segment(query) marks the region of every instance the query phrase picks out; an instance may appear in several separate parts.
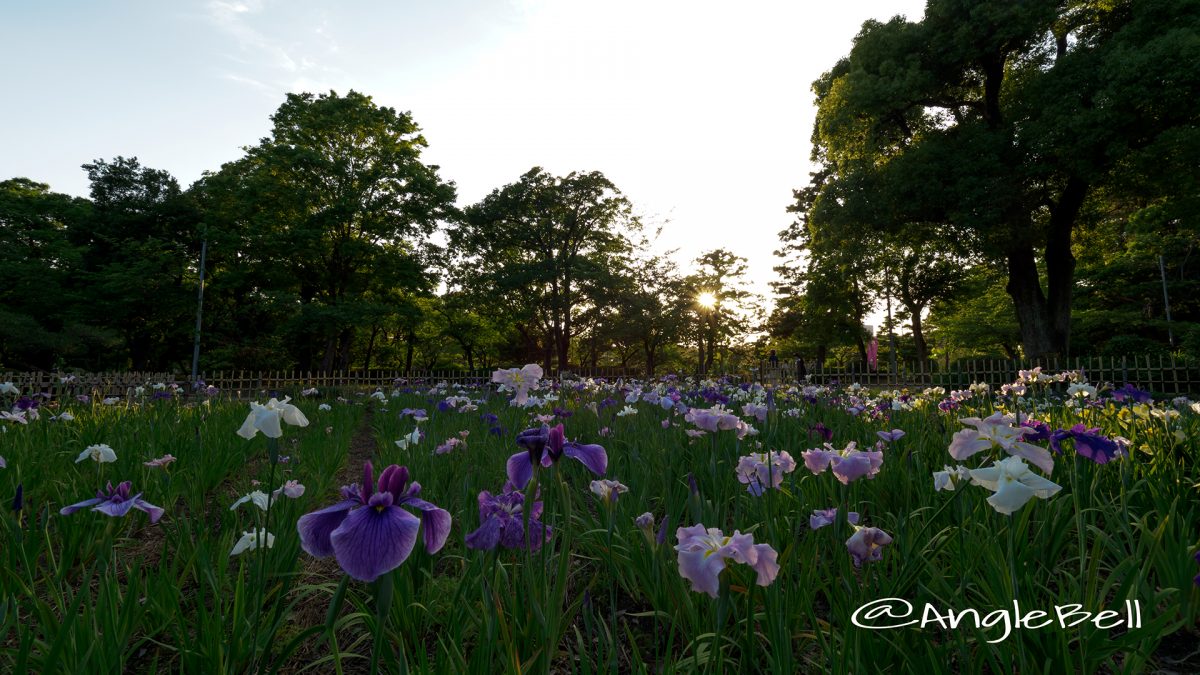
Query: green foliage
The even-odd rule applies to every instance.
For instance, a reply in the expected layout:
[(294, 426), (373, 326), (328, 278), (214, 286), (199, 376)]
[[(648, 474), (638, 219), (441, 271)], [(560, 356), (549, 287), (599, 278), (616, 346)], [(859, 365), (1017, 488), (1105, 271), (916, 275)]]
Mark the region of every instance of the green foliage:
[(236, 238), (236, 245), (222, 262), (245, 269), (229, 280), (244, 291), (267, 286), (280, 301), (299, 304), (300, 312), (285, 326), (295, 359), (305, 368), (347, 368), (358, 326), (387, 319), (390, 304), (374, 300), (395, 292), (426, 293), (433, 289), (425, 266), (436, 253), (426, 241), (439, 221), (455, 217), (453, 184), (441, 181), (435, 167), (422, 164), (419, 156), (426, 143), (410, 114), (375, 105), (369, 97), (352, 91), (345, 95), (292, 94), (272, 117), (273, 133), (201, 185), (217, 212), (212, 227)]
[[(866, 22), (850, 53), (812, 86), (818, 103), (813, 159), (821, 164), (810, 185), (796, 194), (801, 221), (783, 235), (786, 241), (810, 254), (809, 270), (825, 265), (844, 270), (840, 278), (865, 287), (875, 247), (855, 247), (851, 262), (831, 262), (822, 242), (860, 242), (918, 231), (921, 244), (948, 255), (947, 261), (1002, 263), (1025, 353), (1032, 357), (1069, 350), (1076, 264), (1071, 242), (1080, 230), (1095, 224), (1095, 214), (1119, 210), (1136, 222), (1141, 208), (1175, 213), (1186, 230), (1195, 230), (1187, 219), (1197, 194), (1194, 152), (1198, 123), (1196, 108), (1185, 103), (1200, 94), (1200, 77), (1190, 64), (1200, 57), (1200, 28), (1195, 0), (1130, 0), (1108, 3), (997, 3), (930, 0), (923, 21)], [(841, 289), (852, 297), (856, 289), (843, 280)]]
[(479, 203), (467, 208), (464, 220), (449, 229), (450, 246), (454, 254), (451, 279), (456, 288), (468, 292), (477, 303), (502, 314), (521, 336), (523, 358), (550, 364), (552, 356), (562, 368), (569, 364), (572, 339), (577, 335), (576, 324), (587, 305), (597, 306), (599, 293), (611, 284), (632, 248), (629, 237), (641, 228), (624, 195), (601, 172), (577, 173), (558, 178), (535, 166), (516, 182), (493, 191)]
[[(618, 407), (588, 409), (619, 390), (562, 388), (554, 405), (575, 413), (565, 421), (568, 438), (606, 446), (608, 475), (630, 487), (610, 508), (589, 492), (590, 472), (569, 458), (537, 473), (542, 520), (553, 528), (550, 543), (536, 552), (468, 550), (464, 536), (480, 526), (477, 494), (502, 489), (507, 456), (522, 450), (511, 441), (531, 413), (493, 395), (475, 411), (434, 410), (425, 394), (398, 394), (385, 404), (365, 403), (349, 390), (297, 398), (311, 425), (285, 428), (280, 450), (290, 461), (271, 467), (267, 440), (243, 440), (233, 433), (248, 411), (245, 402), (129, 399), (114, 406), (53, 401), (44, 405), (75, 413), (73, 421), (38, 420), (0, 433), (0, 498), (0, 672), (356, 672), (363, 670), (383, 618), (382, 672), (461, 673), (635, 672), (640, 673), (1007, 672), (1183, 669), (1195, 662), (1194, 639), (1200, 592), (1195, 587), (1197, 445), (1200, 415), (1114, 403), (1070, 409), (1039, 387), (1028, 394), (1042, 419), (1056, 429), (1081, 424), (1130, 439), (1131, 455), (1099, 466), (1066, 444), (1049, 477), (1063, 489), (1048, 499), (1033, 499), (1010, 517), (994, 512), (985, 488), (960, 482), (954, 491), (934, 491), (929, 474), (951, 461), (946, 450), (962, 416), (987, 417), (1004, 399), (974, 395), (952, 411), (938, 411), (940, 397), (915, 396), (885, 419), (844, 411), (845, 392), (827, 391), (813, 404), (779, 389), (774, 413), (754, 424), (763, 447), (801, 449), (819, 444), (809, 432), (818, 421), (832, 431), (834, 446), (872, 444), (878, 431), (900, 427), (908, 434), (887, 449), (878, 475), (846, 484), (799, 466), (758, 498), (736, 479), (735, 466), (752, 449), (729, 430), (694, 439), (679, 416), (642, 401), (636, 415), (617, 416)], [(404, 463), (422, 488), (420, 497), (450, 511), (453, 526), (444, 548), (431, 556), (420, 546), (390, 577), (394, 600), (380, 613), (373, 584), (345, 582), (334, 560), (319, 561), (301, 550), (295, 524), (300, 515), (338, 502), (340, 485), (361, 480), (364, 457), (377, 467)], [(905, 598), (919, 615), (926, 603), (945, 611), (1038, 610), (1079, 603), (1090, 613), (1140, 601), (1144, 625), (1124, 631), (1082, 625), (1015, 628), (1002, 640), (1003, 627), (925, 625), (871, 632), (850, 622), (856, 608), (883, 598)], [(763, 588), (747, 565), (729, 564), (719, 599), (697, 592), (680, 576), (675, 531), (696, 524), (749, 535), (778, 552), (779, 575)], [(59, 508), (89, 497), (107, 480), (129, 479), (146, 500), (167, 510), (156, 526), (137, 510), (116, 519), (86, 509), (61, 517)], [(830, 507), (860, 513), (860, 522), (893, 536), (878, 560), (854, 567), (847, 552), (845, 521), (812, 531), (808, 515)], [(270, 511), (273, 547), (230, 556), (235, 541), (267, 517), (253, 505), (229, 506), (254, 488), (270, 491), (288, 478), (307, 486), (299, 499), (278, 498)], [(428, 408), (419, 444), (402, 451), (394, 443), (417, 424), (381, 409)], [(72, 463), (84, 446), (104, 442), (116, 449), (114, 464)], [(666, 527), (662, 545), (645, 536), (633, 522), (644, 511)], [(442, 455), (431, 449), (465, 431), (468, 443)], [(167, 452), (179, 459), (164, 470), (142, 464)], [(993, 448), (964, 462), (974, 468), (999, 457)], [(494, 413), (506, 433), (492, 434), (482, 412)], [(23, 485), (23, 510), (7, 508), (18, 485)], [(368, 427), (365, 405), (378, 405)]]

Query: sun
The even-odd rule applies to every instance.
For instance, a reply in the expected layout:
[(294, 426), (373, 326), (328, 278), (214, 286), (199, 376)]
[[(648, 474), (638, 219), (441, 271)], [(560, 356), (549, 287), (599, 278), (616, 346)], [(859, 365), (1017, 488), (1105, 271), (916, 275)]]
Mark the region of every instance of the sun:
[(699, 294), (696, 299), (697, 303), (703, 308), (708, 309), (715, 307), (718, 301), (715, 295), (711, 292), (706, 291)]

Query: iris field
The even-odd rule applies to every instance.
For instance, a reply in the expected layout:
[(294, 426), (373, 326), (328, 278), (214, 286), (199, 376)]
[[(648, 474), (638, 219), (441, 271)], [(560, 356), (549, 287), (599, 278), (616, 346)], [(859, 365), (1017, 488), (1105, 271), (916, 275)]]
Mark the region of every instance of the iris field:
[[(547, 381), (528, 366), (471, 386), (399, 381), (386, 391), (261, 391), (253, 406), (212, 388), (147, 387), (113, 399), (55, 399), (0, 387), (0, 531), (0, 672), (78, 673), (407, 672), (539, 673), (810, 672), (1196, 672), (1200, 667), (1200, 405), (1186, 399), (1156, 400), (1131, 387), (1086, 383), (1081, 373), (1030, 373), (1000, 389), (881, 391), (852, 386), (756, 385), (669, 378), (647, 382)], [(1073, 618), (1113, 609), (1113, 620), (1016, 627), (1001, 620), (1016, 600), (1022, 613), (1075, 605)], [(902, 599), (914, 613), (858, 611), (887, 599)], [(920, 622), (927, 607), (960, 618)], [(887, 622), (914, 624), (873, 631)]]

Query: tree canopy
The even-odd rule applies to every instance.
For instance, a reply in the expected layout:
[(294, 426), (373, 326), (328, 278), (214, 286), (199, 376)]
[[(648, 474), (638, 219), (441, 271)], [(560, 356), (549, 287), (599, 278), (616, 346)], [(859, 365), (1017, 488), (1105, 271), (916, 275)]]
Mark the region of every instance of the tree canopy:
[[(819, 165), (809, 186), (797, 192), (798, 223), (784, 232), (785, 254), (809, 256), (809, 278), (822, 265), (844, 270), (842, 290), (871, 285), (868, 277), (879, 272), (878, 252), (915, 253), (921, 248), (936, 250), (884, 287), (894, 290), (914, 318), (940, 298), (914, 296), (913, 271), (950, 270), (956, 265), (1001, 266), (1026, 357), (1070, 353), (1078, 267), (1077, 242), (1083, 230), (1098, 226), (1101, 213), (1115, 209), (1134, 219), (1146, 209), (1194, 233), (1194, 211), (1186, 211), (1197, 195), (1196, 162), (1185, 159), (1200, 133), (1200, 114), (1188, 103), (1200, 90), (1200, 72), (1190, 65), (1200, 54), (1197, 2), (1190, 0), (1065, 1), (997, 3), (929, 0), (922, 21), (865, 22), (850, 53), (812, 85), (819, 109), (813, 132), (813, 161)], [(856, 245), (850, 262), (828, 251)]]

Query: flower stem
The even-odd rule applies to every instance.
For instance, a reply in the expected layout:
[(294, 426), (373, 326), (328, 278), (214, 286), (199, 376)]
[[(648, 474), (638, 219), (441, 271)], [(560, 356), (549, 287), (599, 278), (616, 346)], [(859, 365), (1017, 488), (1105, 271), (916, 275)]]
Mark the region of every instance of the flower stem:
[(374, 640), (370, 662), (369, 673), (378, 673), (378, 665), (384, 642), (386, 638), (386, 625), (392, 600), (393, 588), (393, 576), (391, 571), (377, 579), (376, 586), (376, 622)]

